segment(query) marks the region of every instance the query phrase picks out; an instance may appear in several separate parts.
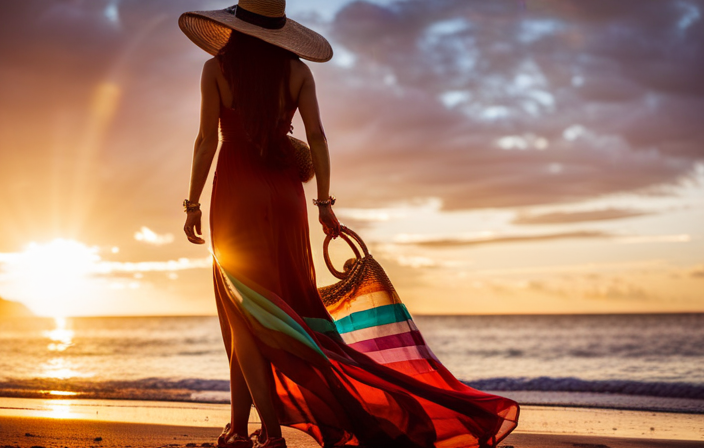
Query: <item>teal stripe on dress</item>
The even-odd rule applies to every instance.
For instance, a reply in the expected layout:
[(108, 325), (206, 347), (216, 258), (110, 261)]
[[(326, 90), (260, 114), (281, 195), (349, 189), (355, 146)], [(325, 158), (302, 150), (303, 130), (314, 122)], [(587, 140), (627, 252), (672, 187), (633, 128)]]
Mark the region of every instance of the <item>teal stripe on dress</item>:
[(329, 332), (338, 333), (337, 327), (334, 322), (321, 318), (303, 317), (304, 320), (309, 327), (316, 332), (325, 333)]
[(272, 330), (281, 332), (295, 339), (309, 347), (322, 356), (327, 359), (326, 355), (322, 351), (317, 344), (303, 328), (299, 323), (265, 297), (247, 286), (220, 266), (220, 268), (225, 274), (230, 283), (237, 289), (243, 299), (242, 304), (250, 314), (252, 314), (263, 326)]
[(395, 303), (353, 313), (334, 322), (340, 334), (353, 331), (376, 326), (405, 321), (412, 318), (406, 307), (403, 303)]
[(344, 342), (334, 322), (322, 318), (304, 317), (302, 318), (310, 328), (315, 331), (321, 333), (325, 334), (330, 337), (337, 340)]

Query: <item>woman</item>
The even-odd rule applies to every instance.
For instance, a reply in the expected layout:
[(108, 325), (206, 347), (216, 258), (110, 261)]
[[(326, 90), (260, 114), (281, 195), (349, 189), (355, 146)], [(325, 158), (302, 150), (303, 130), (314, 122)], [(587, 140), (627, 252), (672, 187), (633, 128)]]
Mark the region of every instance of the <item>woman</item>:
[[(323, 446), (378, 446), (403, 448), (494, 446), (514, 428), (519, 414), (515, 402), (469, 388), (452, 378), (437, 384), (400, 373), (351, 348), (342, 340), (317, 290), (309, 238), (305, 197), (293, 158), (293, 148), (287, 137), (296, 108), (303, 119), (315, 171), (320, 222), (325, 233), (337, 238), (341, 227), (332, 209), (334, 198), (329, 195), (330, 167), (327, 144), (318, 109), (313, 75), (301, 58), (322, 63), (332, 58), (331, 46), (322, 36), (285, 17), (285, 0), (240, 0), (240, 4), (223, 10), (183, 13), (178, 24), (192, 41), (215, 57), (205, 63), (201, 80), (202, 98), (200, 128), (195, 144), (189, 195), (184, 204), (187, 215), (184, 230), (190, 242), (203, 245), (199, 199), (218, 145), (218, 125), (222, 143), (216, 169), (210, 213), (215, 292), (222, 334), (230, 363), (231, 419), (217, 442), (221, 448), (285, 448), (280, 424), (303, 430)], [(262, 429), (247, 437), (247, 423), (252, 402), (262, 419)]]

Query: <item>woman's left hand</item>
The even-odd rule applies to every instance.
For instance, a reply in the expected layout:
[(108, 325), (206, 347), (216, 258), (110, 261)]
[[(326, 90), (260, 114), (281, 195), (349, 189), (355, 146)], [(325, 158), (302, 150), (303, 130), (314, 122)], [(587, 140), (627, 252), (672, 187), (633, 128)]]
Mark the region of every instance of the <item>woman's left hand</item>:
[(195, 210), (187, 213), (186, 222), (184, 228), (184, 230), (189, 241), (194, 244), (204, 244), (205, 240), (202, 238), (201, 223), (202, 214), (201, 210)]
[(338, 220), (333, 211), (331, 206), (326, 206), (319, 207), (319, 220), (323, 227), (323, 231), (326, 235), (330, 235), (334, 238), (336, 238), (340, 235), (341, 229), (341, 225)]

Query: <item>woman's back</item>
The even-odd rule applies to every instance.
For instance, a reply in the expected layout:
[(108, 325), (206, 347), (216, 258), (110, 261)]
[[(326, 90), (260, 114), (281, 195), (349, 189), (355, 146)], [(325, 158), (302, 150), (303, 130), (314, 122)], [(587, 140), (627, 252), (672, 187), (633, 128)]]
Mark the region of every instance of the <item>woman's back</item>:
[[(247, 124), (243, 118), (250, 112), (245, 105), (236, 104), (233, 92), (216, 59), (211, 59), (207, 64), (212, 72), (218, 87), (220, 110), (219, 122), (220, 130), (220, 139), (224, 142), (238, 142), (240, 146), (250, 144), (251, 148), (247, 149), (251, 153), (257, 152), (251, 140), (252, 136), (247, 131)], [(297, 108), (297, 98), (300, 91), (300, 69), (296, 70), (292, 67), (292, 72), (296, 71), (299, 79), (292, 78), (288, 86), (289, 96), (285, 97), (283, 102), (284, 108), (278, 112), (277, 123), (273, 129), (269, 129), (268, 134), (280, 137), (269, 144), (288, 145), (284, 137), (291, 129), (291, 121)], [(287, 148), (278, 147), (273, 149), (282, 152)], [(291, 60), (291, 66), (295, 66), (297, 61)]]
[[(325, 141), (325, 135), (320, 117), (314, 78), (310, 68), (302, 61), (296, 58), (288, 60), (290, 71), (288, 83), (288, 97), (290, 101), (282, 101), (289, 106), (284, 108), (280, 113), (280, 118), (289, 123), (297, 108), (305, 127), (306, 135), (309, 143)], [(232, 110), (239, 109), (242, 114), (250, 113), (246, 107), (237, 108), (233, 90), (221, 67), (220, 63), (217, 58), (212, 58), (205, 63), (202, 75), (201, 84), (202, 94), (211, 96), (210, 103), (218, 103), (225, 108)], [(215, 117), (219, 118), (220, 109)], [(217, 129), (217, 120), (214, 125)], [(271, 95), (276, 95), (272, 90)], [(211, 114), (216, 111), (210, 110)]]
[[(234, 95), (217, 58), (212, 58), (205, 63), (204, 70), (204, 74), (208, 74), (217, 83), (221, 104), (228, 108), (235, 108)], [(290, 77), (288, 85), (289, 92), (294, 104), (298, 103), (301, 88), (305, 80), (306, 74), (311, 73), (305, 63), (297, 59), (292, 59), (289, 61), (290, 73)]]

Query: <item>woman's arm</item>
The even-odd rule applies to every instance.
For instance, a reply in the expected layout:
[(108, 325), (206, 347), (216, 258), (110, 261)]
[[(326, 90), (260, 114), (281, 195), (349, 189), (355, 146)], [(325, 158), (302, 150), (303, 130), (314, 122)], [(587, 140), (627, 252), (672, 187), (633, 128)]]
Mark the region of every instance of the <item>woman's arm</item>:
[[(315, 82), (311, 71), (305, 63), (300, 62), (303, 79), (298, 102), (299, 111), (305, 127), (308, 143), (310, 147), (317, 185), (317, 199), (326, 200), (330, 194), (330, 160), (327, 142), (320, 115), (316, 93)], [(326, 206), (319, 206), (319, 220), (323, 226), (324, 232), (336, 238), (340, 232), (340, 224), (335, 216), (331, 205)]]
[[(198, 203), (210, 170), (211, 165), (218, 146), (218, 131), (220, 98), (217, 83), (215, 70), (219, 69), (217, 60), (213, 58), (207, 61), (204, 65), (201, 78), (201, 100), (200, 123), (199, 131), (195, 141), (188, 197), (189, 202)], [(202, 239), (201, 223), (202, 213), (199, 209), (188, 213), (184, 229), (189, 241), (195, 244), (204, 244), (206, 240)]]

